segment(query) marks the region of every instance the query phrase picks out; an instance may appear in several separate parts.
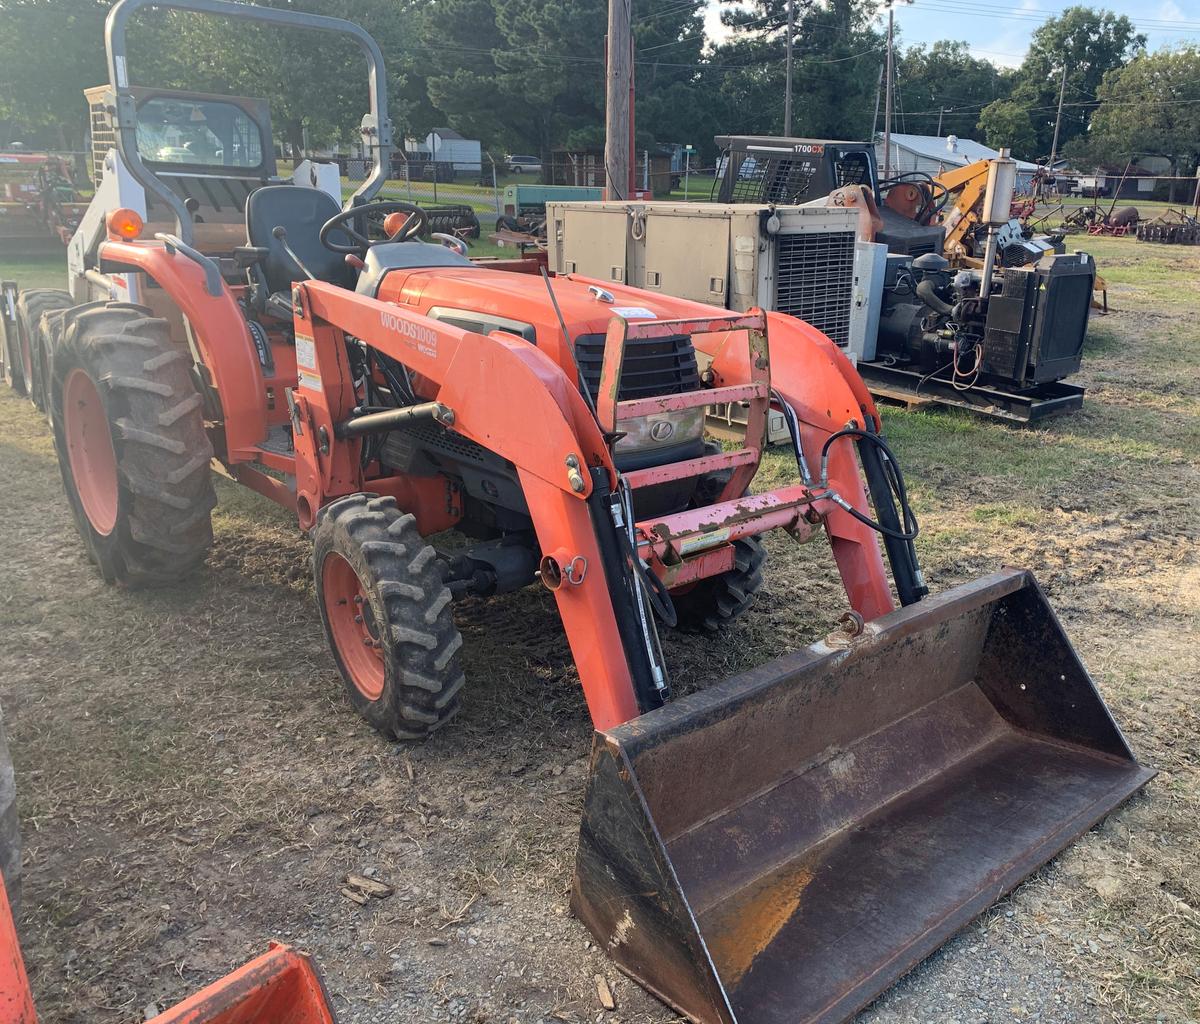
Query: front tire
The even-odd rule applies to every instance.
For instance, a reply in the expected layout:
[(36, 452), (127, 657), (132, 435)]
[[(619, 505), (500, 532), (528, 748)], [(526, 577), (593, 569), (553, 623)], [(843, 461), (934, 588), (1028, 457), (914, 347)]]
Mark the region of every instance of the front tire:
[(412, 515), (401, 513), (394, 498), (354, 493), (323, 508), (314, 531), (314, 574), (321, 619), (353, 705), (376, 730), (393, 739), (422, 739), (448, 722), (459, 712), (459, 694), (465, 680), (458, 655), (463, 640), (453, 620), (451, 594), (444, 581), (444, 569), (434, 549), (422, 539)]
[(758, 537), (747, 537), (733, 541), (735, 566), (723, 574), (701, 580), (685, 592), (672, 595), (680, 629), (691, 632), (716, 632), (744, 614), (753, 603), (758, 592), (763, 586), (762, 566), (767, 553)]
[(70, 293), (63, 289), (26, 289), (17, 300), (17, 324), (23, 357), (29, 374), (26, 378), (28, 396), (39, 410), (48, 411), (49, 380), (51, 372), (53, 346), (50, 333), (43, 322), (43, 315), (65, 310), (75, 304)]
[(61, 338), (52, 362), (51, 400), (53, 433), (63, 482), (79, 532), (106, 582), (132, 586), (168, 583), (180, 579), (202, 562), (212, 541), (210, 513), (216, 502), (210, 471), (213, 450), (204, 426), (200, 398), (191, 379), (191, 358), (171, 340), (168, 324), (142, 307), (115, 303), (86, 307), (64, 314)]

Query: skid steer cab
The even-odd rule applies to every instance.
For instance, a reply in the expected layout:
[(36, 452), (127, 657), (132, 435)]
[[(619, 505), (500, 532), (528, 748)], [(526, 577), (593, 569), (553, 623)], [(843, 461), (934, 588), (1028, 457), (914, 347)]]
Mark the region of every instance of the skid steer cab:
[[(128, 586), (176, 580), (201, 563), (211, 542), (211, 466), (289, 509), (311, 537), (319, 611), (353, 706), (386, 737), (421, 740), (454, 718), (465, 691), (453, 602), (541, 584), (554, 594), (596, 734), (575, 888), (574, 907), (622, 968), (696, 1021), (841, 1020), (1146, 781), (1032, 579), (1019, 571), (927, 599), (903, 476), (864, 384), (841, 352), (812, 326), (778, 313), (737, 313), (575, 276), (551, 277), (540, 260), (471, 262), (458, 239), (433, 234), (419, 206), (379, 198), (391, 151), (382, 55), (365, 31), (337, 19), (213, 0), (178, 0), (165, 6), (353, 36), (367, 59), (372, 107), (363, 124), (374, 170), (345, 206), (314, 165), (289, 182), (239, 171), (237, 239), (204, 218), (188, 179), (200, 144), (176, 146), (168, 123), (209, 124), (207, 194), (263, 150), (248, 109), (154, 107), (154, 147), (126, 77), (125, 26), (151, 0), (119, 0), (109, 15), (107, 37), (114, 130), (101, 187), (72, 245), (70, 306), (39, 319), (53, 345), (48, 401), (66, 492), (87, 549), (106, 580)], [(825, 537), (847, 593), (842, 640), (798, 652), (674, 702), (659, 630), (719, 631), (749, 609), (769, 567), (761, 538), (778, 530), (798, 544)], [(770, 409), (785, 416), (796, 460), (793, 483), (754, 490)], [(704, 408), (735, 401), (748, 410), (744, 444), (727, 450), (703, 435)], [(169, 211), (171, 224), (147, 223), (147, 210)], [(430, 542), (450, 530), (460, 539), (444, 549)]]

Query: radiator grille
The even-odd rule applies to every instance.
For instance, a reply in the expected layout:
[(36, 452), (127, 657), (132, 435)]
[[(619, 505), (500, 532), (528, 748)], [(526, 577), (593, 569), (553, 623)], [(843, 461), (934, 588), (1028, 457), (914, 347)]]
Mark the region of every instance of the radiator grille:
[[(696, 390), (700, 385), (695, 349), (687, 336), (682, 335), (664, 339), (631, 339), (627, 340), (618, 399), (622, 401), (659, 395), (677, 394)], [(576, 357), (587, 388), (594, 400), (598, 395), (605, 342), (604, 334), (580, 335), (575, 343)]]
[(850, 231), (786, 234), (776, 235), (775, 310), (798, 318), (819, 329), (840, 347), (849, 344), (854, 273), (855, 233)]

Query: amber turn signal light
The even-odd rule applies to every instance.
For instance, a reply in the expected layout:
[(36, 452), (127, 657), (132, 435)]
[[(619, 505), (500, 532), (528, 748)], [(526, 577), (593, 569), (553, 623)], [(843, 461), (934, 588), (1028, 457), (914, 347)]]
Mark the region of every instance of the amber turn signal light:
[(132, 240), (138, 238), (142, 231), (144, 226), (141, 216), (133, 210), (126, 208), (118, 208), (110, 213), (107, 218), (107, 227), (110, 238), (121, 240)]

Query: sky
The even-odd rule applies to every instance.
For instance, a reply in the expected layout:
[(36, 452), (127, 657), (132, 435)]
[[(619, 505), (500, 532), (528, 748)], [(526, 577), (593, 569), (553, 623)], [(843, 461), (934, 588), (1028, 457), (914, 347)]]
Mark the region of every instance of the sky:
[[(896, 23), (902, 45), (913, 45), (946, 39), (967, 41), (975, 55), (1006, 67), (1020, 64), (1032, 33), (1042, 21), (1074, 4), (1070, 0), (919, 0), (909, 5), (898, 1), (896, 7)], [(1153, 49), (1182, 42), (1200, 42), (1200, 0), (1113, 0), (1093, 3), (1088, 0), (1074, 0), (1089, 6), (1101, 7), (1128, 16), (1148, 38), (1148, 48)], [(722, 38), (726, 32), (719, 19), (719, 0), (709, 0), (706, 24), (710, 38)]]

